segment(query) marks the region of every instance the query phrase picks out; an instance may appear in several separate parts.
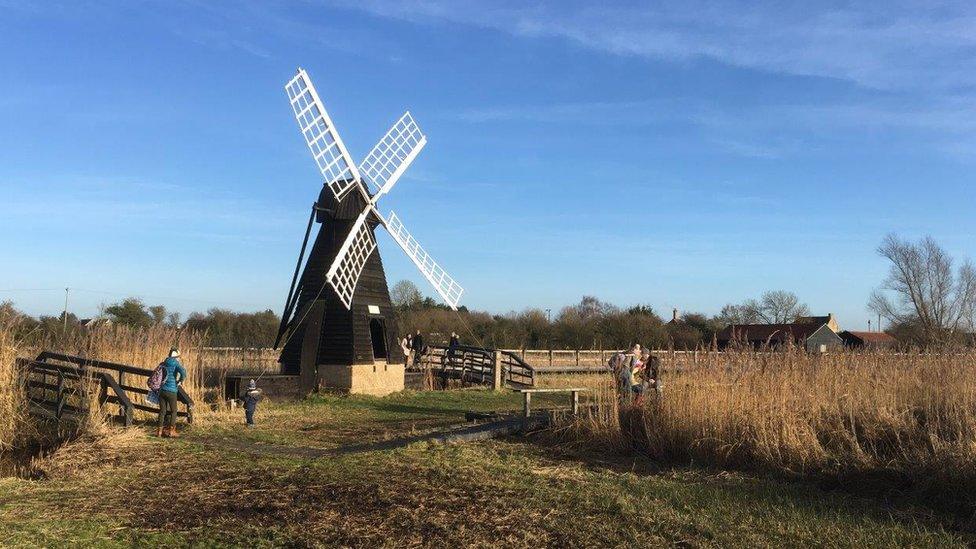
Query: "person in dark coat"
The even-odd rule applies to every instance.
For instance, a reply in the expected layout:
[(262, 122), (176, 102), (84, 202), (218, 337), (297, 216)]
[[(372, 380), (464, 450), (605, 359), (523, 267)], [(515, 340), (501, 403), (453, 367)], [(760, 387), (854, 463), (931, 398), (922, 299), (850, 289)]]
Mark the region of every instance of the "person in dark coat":
[(411, 347), (414, 352), (414, 365), (418, 365), (420, 363), (424, 348), (424, 340), (421, 334), (420, 330), (417, 330), (411, 341)]
[(452, 331), (449, 342), (449, 348), (447, 354), (447, 359), (449, 364), (453, 364), (453, 363), (457, 348), (460, 346), (460, 342), (459, 337), (456, 333)]
[(256, 381), (252, 379), (250, 380), (247, 388), (241, 397), (244, 405), (246, 422), (249, 427), (255, 427), (254, 417), (257, 405), (263, 399), (263, 392), (257, 388)]

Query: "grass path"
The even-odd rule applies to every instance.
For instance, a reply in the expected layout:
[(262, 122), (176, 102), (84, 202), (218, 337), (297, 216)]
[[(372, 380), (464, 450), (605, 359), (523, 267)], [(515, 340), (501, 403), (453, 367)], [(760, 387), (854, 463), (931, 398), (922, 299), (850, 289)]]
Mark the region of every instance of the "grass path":
[[(581, 454), (520, 438), (455, 445), (420, 443), (397, 449), (351, 453), (336, 452), (343, 446), (378, 443), (459, 422), (464, 410), (517, 409), (518, 401), (507, 395), (467, 392), (399, 395), (385, 399), (327, 398), (263, 410), (258, 430), (222, 422), (194, 427), (186, 439), (174, 441), (151, 438), (137, 430), (68, 446), (43, 464), (46, 480), (0, 479), (0, 526), (5, 546), (209, 546), (544, 547), (652, 546), (673, 545), (701, 547), (810, 545), (833, 547), (962, 547), (973, 540), (943, 529), (939, 518), (918, 507), (823, 491), (813, 486), (728, 473), (662, 468), (641, 460), (604, 455)], [(289, 450), (312, 446), (308, 454)], [(252, 451), (262, 445), (275, 451)]]

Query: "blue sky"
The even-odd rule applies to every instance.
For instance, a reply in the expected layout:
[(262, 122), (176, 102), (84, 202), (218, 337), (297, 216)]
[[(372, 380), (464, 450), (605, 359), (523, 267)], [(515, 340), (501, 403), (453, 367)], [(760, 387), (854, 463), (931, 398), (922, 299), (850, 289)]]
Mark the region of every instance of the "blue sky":
[[(495, 312), (562, 306), (588, 294), (623, 305), (647, 302), (663, 313), (673, 307), (710, 313), (770, 289), (792, 289), (816, 312), (835, 312), (848, 328), (865, 326), (867, 294), (883, 280), (887, 267), (873, 251), (888, 231), (912, 238), (930, 233), (958, 258), (976, 256), (976, 10), (963, 2), (795, 3), (665, 2), (616, 4), (438, 1), (428, 2), (31, 2), (0, 0), (0, 295), (32, 313), (58, 313), (64, 292), (22, 290), (73, 287), (70, 309), (84, 316), (126, 294), (186, 312), (219, 305), (238, 310), (281, 309), (309, 209), (322, 183), (294, 122), (282, 87), (300, 65), (308, 70), (354, 158), (360, 158), (408, 107), (428, 135), (428, 146), (380, 207), (395, 210), (436, 259), (466, 288), (466, 305)], [(434, 295), (388, 236), (379, 234), (390, 283), (406, 277)]]

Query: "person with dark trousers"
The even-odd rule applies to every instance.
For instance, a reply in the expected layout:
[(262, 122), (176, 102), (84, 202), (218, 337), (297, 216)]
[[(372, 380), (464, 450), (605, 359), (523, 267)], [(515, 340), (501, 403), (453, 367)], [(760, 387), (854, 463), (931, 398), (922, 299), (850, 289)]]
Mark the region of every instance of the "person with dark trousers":
[(449, 342), (449, 348), (447, 354), (447, 360), (449, 364), (453, 364), (457, 349), (460, 345), (459, 337), (456, 333), (452, 331)]
[[(178, 392), (178, 387), (187, 376), (186, 371), (179, 360), (180, 354), (179, 349), (174, 347), (170, 351), (168, 356), (162, 365), (165, 370), (165, 376), (159, 391), (159, 408), (157, 436), (161, 436), (179, 438), (176, 427)], [(164, 421), (168, 419), (168, 424), (164, 426)]]
[(418, 329), (412, 339), (411, 343), (411, 347), (414, 352), (414, 364), (415, 366), (420, 364), (424, 348), (424, 342), (423, 337), (419, 329)]
[(255, 425), (254, 417), (257, 405), (263, 397), (263, 392), (257, 388), (256, 381), (254, 379), (250, 380), (247, 388), (241, 397), (244, 405), (246, 423), (248, 427), (254, 427)]

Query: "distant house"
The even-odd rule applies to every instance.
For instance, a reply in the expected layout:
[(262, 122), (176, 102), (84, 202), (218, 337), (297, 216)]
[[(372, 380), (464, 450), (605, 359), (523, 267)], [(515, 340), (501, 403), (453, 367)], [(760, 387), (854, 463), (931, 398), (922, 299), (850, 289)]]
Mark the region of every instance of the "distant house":
[(802, 346), (809, 352), (822, 352), (844, 348), (844, 342), (836, 332), (837, 323), (832, 314), (824, 317), (802, 317), (793, 323), (779, 324), (742, 324), (730, 325), (718, 333), (716, 337), (719, 349), (725, 349), (737, 345), (748, 346), (756, 349), (765, 348), (777, 349), (791, 345)]
[(897, 339), (889, 334), (882, 332), (864, 332), (844, 331), (839, 334), (843, 340), (846, 347), (854, 349), (890, 349), (896, 347), (898, 343)]
[(831, 312), (826, 316), (812, 316), (798, 317), (795, 323), (806, 324), (812, 324), (821, 325), (826, 324), (833, 332), (838, 333), (840, 332), (839, 325), (835, 317)]
[(808, 352), (817, 353), (821, 353), (843, 349), (844, 345), (843, 339), (839, 336), (829, 323), (824, 323), (818, 329), (807, 337), (803, 343)]
[(682, 324), (684, 323), (679, 314), (679, 310), (676, 308), (674, 308), (672, 318), (667, 324), (674, 325)]
[(110, 327), (113, 324), (111, 319), (105, 318), (101, 318), (97, 317), (95, 318), (90, 318), (80, 319), (79, 321), (82, 326), (88, 329), (92, 329), (98, 326)]

